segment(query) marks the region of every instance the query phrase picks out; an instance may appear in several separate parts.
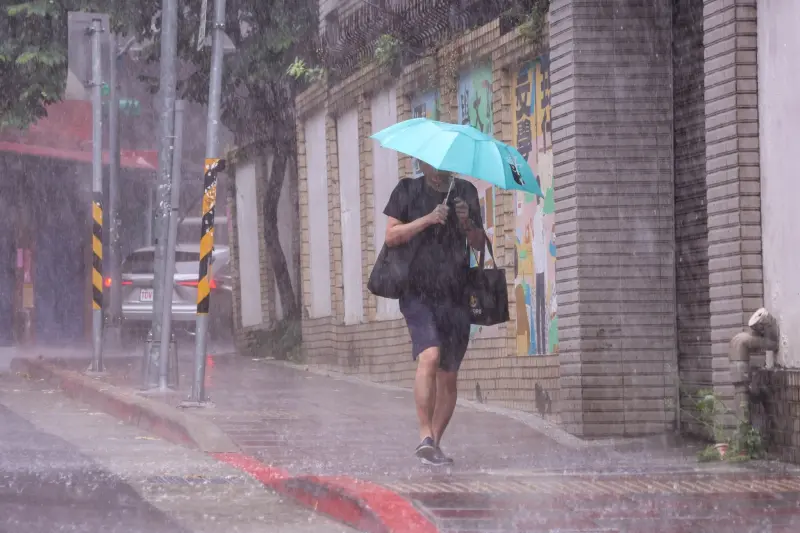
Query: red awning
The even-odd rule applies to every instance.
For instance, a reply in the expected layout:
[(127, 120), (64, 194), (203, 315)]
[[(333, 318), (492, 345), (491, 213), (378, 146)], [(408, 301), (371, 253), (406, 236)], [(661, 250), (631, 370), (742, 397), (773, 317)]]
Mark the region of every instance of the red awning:
[[(39, 120), (26, 130), (7, 129), (0, 133), (0, 151), (31, 156), (91, 163), (92, 159), (92, 146), (91, 103), (83, 101), (65, 101), (48, 106), (48, 116)], [(158, 168), (158, 155), (156, 151), (140, 150), (121, 150), (121, 168), (152, 171)], [(103, 160), (106, 165), (109, 161), (109, 152), (103, 151)]]
[[(88, 163), (92, 163), (92, 153), (85, 151), (73, 151), (34, 145), (4, 142), (0, 141), (0, 152), (9, 152), (18, 154)], [(151, 171), (157, 170), (157, 153), (150, 151), (123, 151), (121, 155), (120, 166), (124, 168)], [(103, 164), (109, 164), (109, 155), (106, 150), (103, 155)]]

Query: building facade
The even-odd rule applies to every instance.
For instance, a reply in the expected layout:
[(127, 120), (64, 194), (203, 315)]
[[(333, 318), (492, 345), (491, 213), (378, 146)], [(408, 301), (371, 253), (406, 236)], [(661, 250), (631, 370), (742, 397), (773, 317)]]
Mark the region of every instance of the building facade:
[[(771, 392), (756, 408), (774, 449), (795, 460), (800, 441), (800, 349), (800, 314), (792, 305), (800, 290), (793, 275), (791, 156), (793, 117), (799, 105), (790, 60), (800, 52), (800, 43), (791, 23), (800, 13), (792, 0), (621, 0), (600, 6), (572, 0), (551, 0), (544, 24), (508, 15), (521, 5), (529, 13), (541, 2), (402, 1), (373, 3), (320, 1), (322, 35), (330, 46), (328, 79), (312, 86), (297, 99), (299, 252), (303, 312), (301, 353), (308, 363), (410, 387), (414, 373), (407, 333), (395, 302), (374, 298), (365, 286), (385, 231), (383, 207), (396, 182), (417, 172), (411, 159), (379, 147), (369, 135), (397, 121), (423, 116), (472, 125), (519, 149), (540, 179), (544, 198), (478, 185), (486, 229), (494, 245), (496, 266), (506, 270), (512, 319), (500, 327), (476, 328), (459, 384), (462, 395), (485, 403), (538, 413), (584, 438), (649, 435), (675, 430), (697, 431), (690, 415), (696, 391), (711, 388), (727, 403), (735, 401), (729, 342), (763, 306), (777, 318), (781, 333), (776, 369), (755, 372)], [(370, 60), (383, 34), (392, 34), (411, 49), (399, 64), (383, 67)], [(765, 359), (754, 354), (751, 364), (762, 367)], [(388, 8), (401, 16), (393, 18), (380, 14)], [(391, 26), (399, 17), (407, 25)]]

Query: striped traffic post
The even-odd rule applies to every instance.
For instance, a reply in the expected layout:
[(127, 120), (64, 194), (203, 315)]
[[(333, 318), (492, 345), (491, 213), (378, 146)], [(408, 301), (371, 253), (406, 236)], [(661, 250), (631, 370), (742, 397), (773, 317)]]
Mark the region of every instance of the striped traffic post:
[(102, 203), (100, 195), (95, 194), (92, 207), (92, 294), (92, 305), (93, 311), (102, 311), (103, 305), (103, 285), (102, 264), (103, 260), (102, 223), (103, 218)]
[(201, 228), (199, 272), (197, 298), (197, 315), (207, 315), (210, 307), (210, 276), (211, 260), (214, 242), (214, 219), (216, 202), (217, 182), (218, 173), (224, 169), (226, 162), (222, 159), (207, 159), (204, 168), (204, 192), (202, 204), (202, 215)]
[(102, 238), (103, 216), (102, 205), (103, 193), (102, 170), (102, 145), (103, 131), (102, 116), (101, 73), (101, 34), (103, 30), (100, 18), (93, 18), (89, 33), (91, 37), (92, 61), (92, 120), (93, 124), (92, 151), (92, 307), (92, 333), (93, 351), (92, 360), (89, 372), (99, 373), (104, 371), (102, 358), (103, 326), (103, 284), (102, 267), (103, 247)]
[(92, 205), (92, 303), (93, 325), (93, 357), (90, 372), (98, 373), (103, 372), (102, 349), (103, 277), (103, 239), (102, 223), (103, 219), (102, 200), (102, 193), (94, 193)]
[(214, 0), (214, 12), (212, 30), (212, 47), (209, 77), (209, 92), (207, 112), (206, 148), (204, 174), (204, 191), (201, 236), (201, 255), (199, 267), (195, 349), (194, 373), (191, 396), (189, 402), (184, 402), (183, 406), (209, 406), (205, 394), (205, 382), (208, 318), (210, 307), (210, 285), (211, 265), (214, 237), (214, 214), (216, 199), (218, 173), (225, 169), (225, 161), (220, 158), (219, 128), (221, 113), (221, 92), (223, 68), (223, 42), (226, 13), (226, 0)]
[(211, 263), (214, 244), (214, 221), (218, 176), (225, 168), (225, 160), (220, 158), (206, 158), (204, 169), (204, 191), (202, 207), (199, 271), (197, 291), (196, 346), (195, 361), (195, 372), (192, 389), (191, 402), (202, 403), (206, 401), (205, 394), (205, 375), (208, 322), (208, 315), (210, 308)]

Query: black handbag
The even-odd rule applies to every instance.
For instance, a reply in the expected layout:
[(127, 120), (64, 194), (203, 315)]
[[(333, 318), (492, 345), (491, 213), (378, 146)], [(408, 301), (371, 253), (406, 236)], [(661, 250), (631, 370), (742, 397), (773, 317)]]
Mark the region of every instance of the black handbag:
[(390, 247), (384, 244), (377, 258), (369, 277), (367, 287), (370, 292), (377, 296), (389, 299), (399, 299), (406, 290), (408, 284), (410, 267), (416, 253), (418, 246), (413, 244), (417, 239), (413, 239), (410, 243), (394, 247)]
[(471, 325), (490, 326), (509, 321), (509, 305), (505, 269), (496, 268), (496, 260), (493, 253), (492, 245), (488, 237), (484, 233), (490, 256), (495, 260), (495, 268), (484, 268), (485, 260), (485, 249), (480, 252), (477, 266), (469, 268), (467, 275), (467, 280), (465, 288), (465, 298), (469, 308)]
[[(391, 299), (398, 299), (405, 293), (408, 286), (410, 268), (419, 247), (418, 238), (414, 237), (406, 244), (393, 247), (384, 244), (377, 257), (369, 277), (367, 287), (370, 292), (376, 296)], [(421, 179), (414, 179), (409, 186), (409, 194), (412, 198), (421, 191)]]

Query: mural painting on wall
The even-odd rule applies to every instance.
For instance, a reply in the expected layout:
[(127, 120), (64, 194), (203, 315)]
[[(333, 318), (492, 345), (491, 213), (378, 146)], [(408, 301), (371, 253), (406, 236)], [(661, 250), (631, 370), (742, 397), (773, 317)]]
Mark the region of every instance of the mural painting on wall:
[[(492, 70), (490, 65), (482, 65), (460, 75), (458, 82), (458, 123), (463, 124), (469, 124), (483, 132), (489, 135), (493, 135), (492, 86)], [(487, 235), (493, 246), (495, 243), (494, 235), (495, 227), (495, 188), (483, 181), (474, 179), (467, 176), (460, 176), (475, 185), (478, 191), (482, 214)], [(494, 336), (498, 330), (498, 326), (488, 327), (473, 326), (471, 336)], [(488, 256), (488, 246), (485, 257), (486, 266), (494, 267), (494, 259)], [(472, 265), (477, 264), (474, 255), (471, 260)]]
[[(438, 116), (437, 109), (437, 95), (435, 91), (421, 94), (412, 99), (412, 118), (427, 118), (433, 120), (437, 120)], [(421, 177), (422, 173), (419, 167), (419, 161), (416, 159), (412, 159), (412, 168), (414, 177)]]
[(542, 355), (558, 353), (557, 295), (555, 280), (556, 250), (554, 228), (555, 217), (550, 102), (549, 57), (545, 55), (519, 69), (514, 84), (514, 113), (513, 142), (521, 154), (527, 159), (537, 178), (545, 197), (515, 191), (516, 227), (515, 299), (517, 308), (517, 355)]

